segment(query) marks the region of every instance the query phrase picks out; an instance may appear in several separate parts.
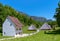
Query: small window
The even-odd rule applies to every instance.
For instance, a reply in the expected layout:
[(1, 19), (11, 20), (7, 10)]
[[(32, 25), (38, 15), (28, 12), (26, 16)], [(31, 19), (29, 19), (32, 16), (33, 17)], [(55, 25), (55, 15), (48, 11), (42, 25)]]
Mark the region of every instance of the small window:
[(12, 24), (9, 25), (12, 26)]
[(21, 30), (21, 28), (18, 29)]
[(20, 35), (20, 32), (19, 33)]
[(15, 29), (18, 30), (18, 28)]
[(17, 36), (17, 33), (16, 34)]
[(4, 34), (6, 34), (5, 31)]

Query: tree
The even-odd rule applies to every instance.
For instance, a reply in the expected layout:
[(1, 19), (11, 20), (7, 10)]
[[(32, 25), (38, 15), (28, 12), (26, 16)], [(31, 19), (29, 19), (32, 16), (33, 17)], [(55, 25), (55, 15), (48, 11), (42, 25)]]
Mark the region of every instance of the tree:
[(17, 11), (13, 8), (7, 5), (4, 5), (0, 3), (0, 32), (2, 32), (2, 25), (8, 15), (11, 16), (13, 16), (17, 18), (25, 25), (29, 25), (34, 24), (38, 27), (40, 24), (41, 26), (41, 22), (38, 22), (32, 19), (31, 17), (24, 13), (23, 12)]
[(56, 20), (59, 27), (60, 27), (60, 1), (58, 4), (58, 8), (56, 8), (56, 12), (54, 16)]
[(58, 26), (56, 21), (49, 21), (48, 23), (52, 28), (54, 31), (56, 26), (57, 27)]

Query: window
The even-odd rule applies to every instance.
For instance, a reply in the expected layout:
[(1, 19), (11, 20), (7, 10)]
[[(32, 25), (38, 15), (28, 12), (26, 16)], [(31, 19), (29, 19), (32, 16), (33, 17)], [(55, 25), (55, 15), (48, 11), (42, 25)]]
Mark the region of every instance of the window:
[(21, 28), (18, 29), (21, 30)]
[(21, 28), (16, 28), (16, 30), (21, 30)]
[(20, 35), (20, 32), (19, 33)]
[(17, 36), (17, 33), (16, 34)]
[(18, 28), (15, 29), (18, 30)]
[(12, 26), (12, 24), (9, 25)]
[(4, 34), (6, 34), (5, 31)]

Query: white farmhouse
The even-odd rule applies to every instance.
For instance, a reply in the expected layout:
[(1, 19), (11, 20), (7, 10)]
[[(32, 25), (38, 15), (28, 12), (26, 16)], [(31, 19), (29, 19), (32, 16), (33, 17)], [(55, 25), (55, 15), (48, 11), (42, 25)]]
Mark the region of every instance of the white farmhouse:
[(22, 34), (22, 26), (23, 26), (20, 21), (16, 18), (12, 16), (8, 16), (4, 22), (3, 25), (2, 30), (3, 28), (3, 36), (14, 36), (20, 34)]

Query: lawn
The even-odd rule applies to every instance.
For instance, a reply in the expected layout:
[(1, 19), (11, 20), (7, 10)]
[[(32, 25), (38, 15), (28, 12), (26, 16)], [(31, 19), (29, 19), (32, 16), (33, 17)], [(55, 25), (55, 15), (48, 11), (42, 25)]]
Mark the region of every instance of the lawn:
[(37, 32), (35, 31), (29, 31), (28, 28), (30, 26), (24, 26), (22, 29), (23, 33), (28, 33), (26, 34)]
[[(52, 33), (48, 34), (44, 34), (44, 31), (40, 31), (40, 32), (34, 35), (26, 37), (13, 39), (9, 40), (10, 41), (60, 41), (60, 34), (59, 33), (55, 34), (56, 33), (50, 34)], [(2, 40), (5, 41), (9, 41), (7, 40)], [(47, 33), (48, 33), (48, 32), (47, 31)]]
[[(28, 33), (26, 34), (32, 33), (37, 31), (28, 31), (28, 26), (24, 26), (22, 29), (23, 33)], [(2, 33), (0, 33), (0, 39), (5, 38), (10, 38), (10, 36), (2, 36)]]
[(0, 39), (7, 38), (11, 37), (9, 36), (2, 36), (2, 33), (0, 33)]

